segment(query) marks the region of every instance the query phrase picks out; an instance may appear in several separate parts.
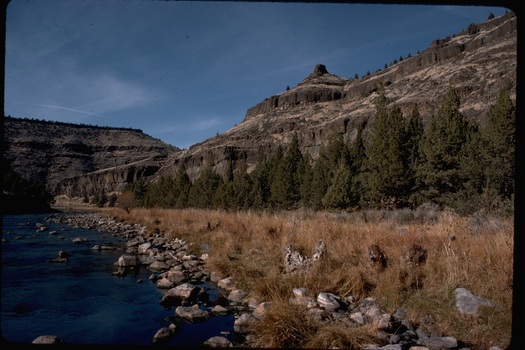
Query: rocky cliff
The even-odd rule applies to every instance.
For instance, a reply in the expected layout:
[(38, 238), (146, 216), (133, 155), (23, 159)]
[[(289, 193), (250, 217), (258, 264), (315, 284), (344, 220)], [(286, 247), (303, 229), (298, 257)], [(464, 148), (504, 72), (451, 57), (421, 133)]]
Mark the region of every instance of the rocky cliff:
[(4, 157), (14, 171), (27, 180), (46, 184), (47, 189), (54, 195), (63, 194), (78, 197), (97, 194), (101, 191), (108, 193), (121, 190), (125, 185), (141, 177), (153, 175), (161, 166), (169, 154), (178, 152), (179, 149), (155, 139), (136, 129), (114, 128), (43, 121), (8, 117), (3, 117), (4, 141)]
[(360, 126), (365, 126), (364, 136), (375, 113), (374, 101), (377, 96), (377, 89), (381, 86), (391, 104), (398, 105), (407, 116), (416, 105), (426, 123), (441, 104), (448, 87), (452, 86), (461, 96), (461, 112), (473, 120), (483, 123), (502, 86), (510, 83), (513, 87), (511, 92), (512, 98), (516, 99), (517, 59), (517, 24), (515, 15), (511, 12), (478, 25), (471, 25), (468, 29), (449, 38), (435, 40), (422, 52), (402, 60), (377, 73), (358, 79), (346, 79), (329, 73), (327, 67), (320, 64), (315, 66), (314, 71), (295, 87), (265, 99), (248, 110), (243, 122), (224, 133), (192, 146), (187, 150), (171, 155), (163, 167), (159, 170), (158, 175), (174, 175), (181, 164), (185, 165), (190, 178), (195, 179), (204, 165), (211, 162), (219, 174), (224, 171), (230, 159), (236, 162), (242, 159), (248, 163), (248, 170), (253, 169), (259, 158), (259, 153), (272, 154), (279, 145), (287, 145), (295, 131), (299, 135), (301, 151), (310, 153), (315, 159), (322, 144), (335, 132), (342, 133), (347, 141), (352, 140)]

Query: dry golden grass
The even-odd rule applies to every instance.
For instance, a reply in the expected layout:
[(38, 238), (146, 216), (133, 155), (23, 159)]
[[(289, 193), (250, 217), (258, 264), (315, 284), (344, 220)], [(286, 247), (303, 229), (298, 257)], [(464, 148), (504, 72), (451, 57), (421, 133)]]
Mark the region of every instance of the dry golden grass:
[[(199, 253), (202, 243), (209, 246), (209, 269), (233, 276), (237, 285), (262, 301), (272, 301), (275, 306), (269, 316), (275, 326), (267, 322), (256, 330), (260, 343), (273, 347), (333, 347), (356, 348), (373, 340), (376, 331), (361, 327), (357, 329), (317, 323), (307, 318), (303, 311), (287, 302), (295, 287), (306, 287), (314, 294), (324, 291), (361, 300), (367, 297), (374, 297), (384, 311), (393, 313), (399, 306), (407, 307), (411, 318), (417, 321), (422, 315), (431, 314), (436, 321), (436, 327), (444, 334), (454, 336), (470, 345), (474, 349), (490, 345), (507, 346), (510, 341), (512, 296), (513, 256), (513, 219), (492, 219), (479, 215), (466, 218), (458, 217), (446, 212), (399, 212), (369, 211), (357, 213), (336, 213), (301, 211), (275, 213), (267, 212), (235, 212), (198, 210), (134, 209), (128, 213), (123, 210), (115, 209), (103, 213), (125, 221), (147, 225), (151, 232), (158, 231), (192, 242), (193, 253)], [(327, 251), (324, 261), (305, 274), (283, 274), (283, 248), (291, 243), (305, 254), (310, 256), (319, 238), (326, 242)], [(455, 309), (454, 288), (463, 287), (496, 303), (496, 307), (485, 312), (480, 317), (463, 317)], [(383, 269), (375, 269), (368, 260), (368, 249), (375, 243), (386, 253), (388, 265)], [(417, 266), (408, 266), (405, 257), (407, 252), (415, 244), (427, 250), (427, 261)]]

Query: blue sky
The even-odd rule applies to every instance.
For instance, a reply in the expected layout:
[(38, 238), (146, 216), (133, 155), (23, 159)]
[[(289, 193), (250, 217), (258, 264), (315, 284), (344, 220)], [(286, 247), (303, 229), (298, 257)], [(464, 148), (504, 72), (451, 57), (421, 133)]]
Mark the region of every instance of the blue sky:
[(105, 126), (139, 128), (149, 135), (177, 147), (185, 148), (229, 129), (243, 120), (246, 110), (267, 97), (283, 92), (287, 86), (294, 87), (313, 71), (315, 64), (324, 64), (330, 73), (346, 78), (372, 73), (402, 56), (413, 55), (429, 47), (432, 40), (452, 35), (467, 28), (469, 24), (484, 22), (490, 13), (499, 16), (508, 10), (503, 7), (337, 3), (221, 2), (128, 0), (12, 0), (6, 11), (6, 39), (4, 113), (10, 116)]

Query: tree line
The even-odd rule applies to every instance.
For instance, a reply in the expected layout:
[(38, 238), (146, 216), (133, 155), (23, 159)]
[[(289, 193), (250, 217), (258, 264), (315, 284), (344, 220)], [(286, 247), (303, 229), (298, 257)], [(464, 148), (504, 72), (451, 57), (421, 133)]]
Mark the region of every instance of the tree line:
[(375, 102), (375, 114), (370, 122), (368, 137), (364, 138), (365, 125), (357, 130), (357, 136), (350, 142), (345, 142), (342, 133), (335, 133), (320, 150), (315, 162), (308, 153), (304, 154), (300, 151), (298, 135), (294, 134), (290, 144), (286, 149), (280, 145), (272, 156), (262, 154), (254, 170), (248, 174), (246, 161), (230, 162), (225, 175), (220, 176), (209, 163), (192, 183), (183, 164), (174, 177), (164, 177), (152, 184), (142, 179), (129, 186), (118, 199), (119, 205), (127, 209), (134, 206), (172, 208), (209, 208), (234, 210), (253, 209), (286, 209), (306, 207), (316, 210), (353, 210), (369, 208), (416, 208), (425, 203), (451, 208), (462, 214), (468, 214), (481, 210), (489, 213), (512, 214), (514, 194), (515, 116), (516, 107), (510, 98), (510, 87), (502, 88), (495, 103), (491, 108), (486, 122), (481, 125), (466, 118), (460, 111), (460, 96), (450, 86), (441, 104), (426, 128), (416, 106), (409, 115), (404, 115), (399, 107), (390, 103), (384, 93), (380, 92)]

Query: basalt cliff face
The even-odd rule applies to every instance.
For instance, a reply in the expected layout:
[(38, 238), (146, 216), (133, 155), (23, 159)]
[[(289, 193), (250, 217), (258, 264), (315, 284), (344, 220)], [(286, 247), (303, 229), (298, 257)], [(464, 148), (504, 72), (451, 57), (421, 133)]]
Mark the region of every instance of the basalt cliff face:
[(3, 123), (4, 141), (4, 149), (3, 156), (13, 171), (17, 173), (23, 178), (30, 181), (44, 183), (49, 191), (55, 195), (63, 194), (73, 197), (91, 196), (102, 192), (107, 193), (122, 191), (126, 184), (134, 182), (139, 178), (153, 175), (160, 169), (169, 154), (179, 151), (179, 149), (155, 139), (135, 129), (112, 128), (4, 117)]
[(223, 174), (230, 160), (236, 164), (241, 160), (246, 161), (249, 172), (255, 167), (261, 154), (272, 155), (280, 144), (285, 148), (296, 132), (298, 136), (301, 150), (316, 159), (321, 146), (336, 132), (342, 133), (346, 141), (352, 140), (363, 125), (365, 138), (375, 113), (375, 100), (381, 87), (391, 105), (397, 105), (407, 117), (416, 105), (426, 124), (442, 103), (449, 85), (456, 90), (461, 98), (461, 112), (467, 117), (482, 123), (486, 120), (489, 111), (502, 87), (512, 85), (511, 98), (516, 99), (517, 65), (517, 20), (515, 15), (511, 12), (479, 24), (449, 38), (433, 41), (427, 50), (401, 60), (378, 72), (356, 79), (343, 78), (329, 73), (328, 68), (320, 64), (298, 85), (288, 90), (265, 99), (248, 110), (243, 121), (224, 133), (208, 139), (182, 151), (145, 135), (139, 130), (106, 128), (8, 118), (4, 118), (4, 154), (13, 169), (26, 179), (45, 182), (54, 196), (63, 194), (74, 197), (121, 191), (126, 185), (146, 176), (153, 181), (161, 176), (174, 176), (181, 165), (185, 166), (190, 179), (194, 180), (209, 162), (219, 174)]
[(302, 153), (308, 152), (315, 160), (322, 144), (335, 132), (342, 133), (346, 141), (351, 141), (356, 135), (359, 127), (364, 126), (364, 138), (375, 113), (375, 100), (378, 88), (382, 88), (390, 104), (398, 106), (407, 117), (416, 105), (426, 124), (442, 103), (449, 85), (456, 90), (461, 98), (461, 112), (470, 119), (483, 123), (501, 88), (506, 84), (512, 84), (511, 97), (516, 100), (517, 62), (517, 23), (514, 13), (508, 13), (475, 26), (449, 38), (433, 41), (428, 49), (411, 57), (405, 58), (383, 70), (359, 79), (346, 79), (329, 73), (324, 65), (317, 65), (313, 72), (295, 87), (264, 100), (248, 110), (243, 122), (224, 133), (194, 145), (187, 150), (171, 155), (157, 175), (174, 175), (179, 167), (184, 164), (191, 179), (195, 179), (205, 165), (211, 162), (218, 173), (224, 173), (229, 161), (246, 160), (249, 171), (255, 167), (261, 152), (268, 155), (273, 153), (279, 145), (286, 146), (291, 140), (293, 133), (297, 133)]

